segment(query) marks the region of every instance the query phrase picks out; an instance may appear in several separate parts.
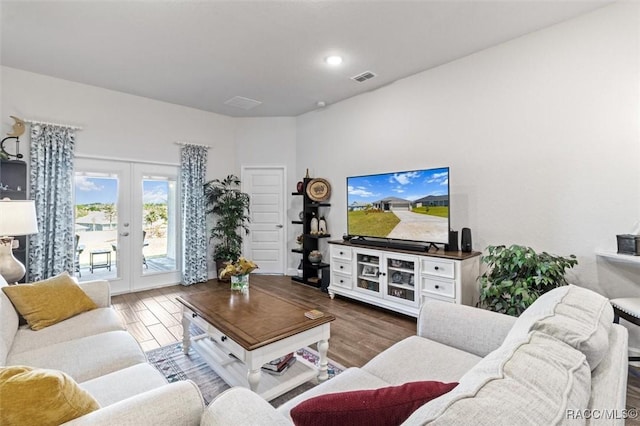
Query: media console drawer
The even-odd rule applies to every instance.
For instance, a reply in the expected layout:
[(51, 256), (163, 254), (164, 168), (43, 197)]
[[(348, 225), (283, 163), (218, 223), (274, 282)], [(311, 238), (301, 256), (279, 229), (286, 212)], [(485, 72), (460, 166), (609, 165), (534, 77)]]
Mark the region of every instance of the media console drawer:
[(349, 248), (345, 248), (332, 246), (331, 249), (331, 257), (335, 259), (343, 259), (350, 262), (352, 258), (352, 250)]
[(332, 258), (331, 265), (332, 271), (341, 274), (349, 274), (349, 276), (352, 272), (352, 266), (351, 261), (339, 260), (336, 258)]
[(444, 259), (421, 259), (421, 273), (426, 274), (433, 275), (448, 278), (455, 279), (455, 265), (453, 261), (449, 261)]
[(334, 271), (333, 277), (331, 281), (331, 285), (333, 286), (337, 286), (351, 289), (352, 287), (352, 279), (351, 275), (346, 275), (341, 273), (335, 272)]
[(452, 280), (437, 279), (423, 276), (422, 279), (422, 288), (425, 292), (437, 295), (451, 298), (455, 298), (455, 282)]

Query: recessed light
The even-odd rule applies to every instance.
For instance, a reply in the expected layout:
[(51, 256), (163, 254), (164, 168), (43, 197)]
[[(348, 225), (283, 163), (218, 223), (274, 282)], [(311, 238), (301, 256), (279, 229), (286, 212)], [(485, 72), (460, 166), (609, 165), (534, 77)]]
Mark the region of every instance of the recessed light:
[(335, 66), (339, 65), (343, 62), (343, 58), (339, 56), (335, 55), (333, 55), (325, 58), (325, 62), (329, 65)]

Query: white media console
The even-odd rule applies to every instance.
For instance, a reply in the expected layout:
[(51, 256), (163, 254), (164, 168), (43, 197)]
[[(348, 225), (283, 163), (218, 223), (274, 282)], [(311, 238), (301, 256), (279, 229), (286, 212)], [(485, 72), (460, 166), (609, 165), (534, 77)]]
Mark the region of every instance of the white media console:
[(345, 241), (330, 241), (330, 283), (328, 291), (332, 298), (337, 294), (408, 315), (417, 317), (421, 305), (425, 300), (434, 299), (473, 306), (477, 303), (479, 292), (478, 283), (480, 252), (446, 252), (442, 250), (428, 252), (418, 252), (399, 249), (364, 246)]

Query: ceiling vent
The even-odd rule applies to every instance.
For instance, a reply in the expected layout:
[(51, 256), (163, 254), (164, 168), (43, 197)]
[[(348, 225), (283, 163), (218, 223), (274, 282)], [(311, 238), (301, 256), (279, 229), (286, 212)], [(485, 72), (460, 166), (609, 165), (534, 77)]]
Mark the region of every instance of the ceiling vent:
[(351, 79), (357, 82), (361, 83), (376, 77), (376, 76), (377, 75), (370, 71), (366, 71), (362, 73), (355, 76), (351, 77)]
[(252, 99), (239, 96), (236, 96), (224, 102), (224, 104), (235, 107), (245, 110), (249, 110), (258, 106), (263, 103), (262, 102)]

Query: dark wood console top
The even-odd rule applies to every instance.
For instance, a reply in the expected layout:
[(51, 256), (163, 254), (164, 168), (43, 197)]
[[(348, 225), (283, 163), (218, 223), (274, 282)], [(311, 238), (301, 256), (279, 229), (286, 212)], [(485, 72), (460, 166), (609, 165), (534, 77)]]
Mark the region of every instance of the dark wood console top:
[(247, 293), (236, 291), (230, 291), (230, 283), (215, 283), (206, 291), (178, 296), (177, 301), (184, 305), (221, 332), (226, 335), (245, 349), (250, 351), (255, 349), (332, 321), (336, 318), (325, 312), (323, 317), (313, 320), (305, 317), (304, 313), (312, 308), (310, 308), (282, 298), (252, 285)]
[(409, 250), (392, 248), (393, 247), (387, 247), (364, 245), (357, 244), (357, 242), (346, 241), (342, 240), (336, 240), (332, 241), (329, 241), (329, 244), (343, 245), (343, 246), (385, 251), (424, 256), (457, 260), (463, 260), (479, 256), (483, 253), (475, 251), (470, 252), (452, 251), (436, 250), (432, 249), (428, 251)]

